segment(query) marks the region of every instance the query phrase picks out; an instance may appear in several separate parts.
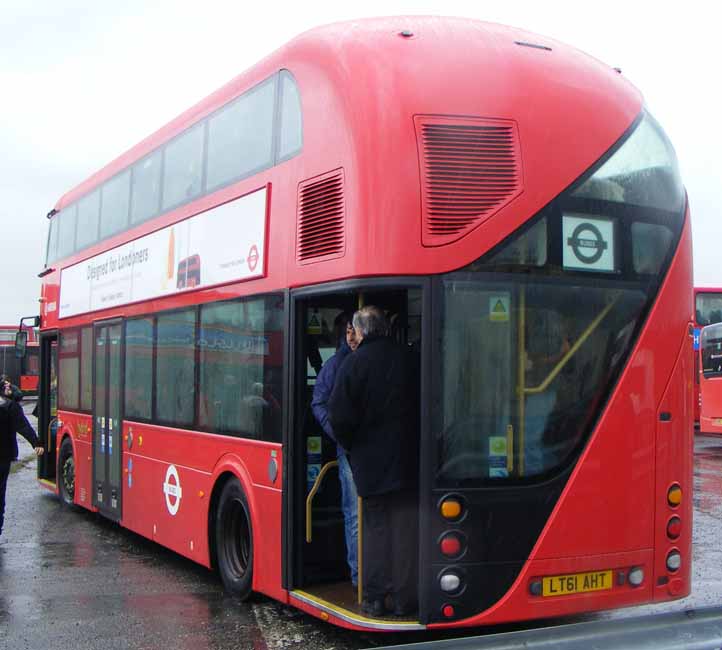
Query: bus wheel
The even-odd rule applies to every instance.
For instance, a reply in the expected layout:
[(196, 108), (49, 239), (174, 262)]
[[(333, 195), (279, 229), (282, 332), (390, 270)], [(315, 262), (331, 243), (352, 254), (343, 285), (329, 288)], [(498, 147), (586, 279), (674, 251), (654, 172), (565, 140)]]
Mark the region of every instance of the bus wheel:
[(233, 478), (224, 485), (219, 498), (215, 520), (215, 537), (217, 565), (222, 582), (227, 592), (244, 600), (250, 596), (252, 587), (253, 549), (250, 513), (246, 497), (239, 481)]
[(75, 467), (72, 444), (70, 438), (65, 438), (61, 445), (59, 455), (57, 477), (58, 475), (60, 497), (66, 505), (73, 505), (74, 501), (75, 487)]

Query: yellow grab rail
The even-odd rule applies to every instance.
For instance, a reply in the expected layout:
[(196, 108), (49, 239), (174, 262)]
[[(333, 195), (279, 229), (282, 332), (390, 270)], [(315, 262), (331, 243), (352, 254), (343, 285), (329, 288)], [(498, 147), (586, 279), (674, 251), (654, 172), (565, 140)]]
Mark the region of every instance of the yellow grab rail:
[(313, 499), (319, 488), (328, 470), (338, 466), (338, 461), (334, 460), (329, 462), (324, 465), (316, 478), (313, 486), (306, 499), (306, 542), (309, 543), (312, 541), (312, 505)]
[(562, 357), (542, 383), (535, 387), (524, 387), (524, 394), (537, 394), (546, 390), (550, 384), (583, 344), (596, 329), (600, 323), (613, 307), (616, 303), (618, 298), (616, 296), (600, 313), (591, 323), (578, 339)]

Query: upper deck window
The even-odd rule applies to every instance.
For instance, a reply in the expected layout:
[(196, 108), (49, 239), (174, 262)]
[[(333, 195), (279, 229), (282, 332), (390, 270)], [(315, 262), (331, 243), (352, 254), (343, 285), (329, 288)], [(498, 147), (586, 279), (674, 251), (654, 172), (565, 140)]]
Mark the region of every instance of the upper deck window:
[(201, 123), (190, 129), (167, 145), (164, 154), (163, 198), (163, 211), (190, 201), (201, 193), (202, 185), (203, 152), (205, 126)]
[(102, 202), (101, 215), (100, 238), (103, 239), (123, 230), (128, 226), (130, 202), (130, 170), (126, 170), (111, 179), (102, 186)]
[(274, 101), (276, 83), (274, 78), (263, 83), (240, 97), (211, 117), (209, 121), (208, 173), (207, 187), (211, 190), (271, 166), (272, 160)]
[(685, 199), (685, 194), (678, 168), (677, 159), (671, 144), (659, 125), (650, 114), (645, 112), (643, 118), (633, 132), (620, 148), (585, 182), (573, 192), (572, 196), (651, 208), (677, 213), (682, 209)]
[(695, 307), (697, 324), (701, 326), (722, 322), (722, 293), (706, 292), (708, 293), (698, 293), (696, 296), (696, 303)]
[(46, 265), (147, 220), (259, 172), (300, 153), (302, 146), (302, 119), (299, 90), (290, 72), (281, 71), (234, 99), (206, 118), (196, 123), (127, 169), (122, 171), (76, 203), (66, 207), (51, 220)]
[(137, 224), (153, 216), (158, 212), (160, 207), (161, 175), (162, 152), (158, 150), (135, 165), (132, 170), (131, 213), (131, 224)]
[(58, 229), (59, 223), (58, 218), (49, 220), (47, 243), (46, 266), (53, 260), (57, 258)]
[(54, 218), (58, 220), (58, 234), (57, 257), (62, 258), (72, 253), (75, 249), (76, 220), (77, 204), (65, 209)]
[(279, 160), (285, 160), (297, 154), (302, 149), (302, 114), (300, 96), (298, 87), (293, 78), (288, 71), (281, 71), (281, 128), (279, 146)]
[(79, 249), (86, 247), (97, 240), (100, 214), (100, 192), (96, 190), (82, 199), (78, 203), (77, 222), (76, 247)]

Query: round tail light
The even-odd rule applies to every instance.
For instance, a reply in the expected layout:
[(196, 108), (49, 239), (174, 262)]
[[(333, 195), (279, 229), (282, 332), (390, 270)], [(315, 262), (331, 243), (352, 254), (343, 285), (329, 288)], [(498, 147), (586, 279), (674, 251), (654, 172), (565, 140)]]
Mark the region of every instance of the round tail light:
[(457, 557), (461, 552), (462, 545), (460, 539), (457, 535), (452, 533), (453, 534), (448, 534), (443, 537), (440, 542), (440, 549), (443, 554), (448, 557)]
[(682, 527), (682, 523), (679, 517), (676, 516), (669, 519), (667, 526), (667, 536), (671, 539), (676, 539), (680, 536)]
[(681, 503), (682, 499), (682, 492), (681, 488), (678, 484), (674, 484), (669, 488), (668, 493), (668, 502), (670, 506), (675, 507)]

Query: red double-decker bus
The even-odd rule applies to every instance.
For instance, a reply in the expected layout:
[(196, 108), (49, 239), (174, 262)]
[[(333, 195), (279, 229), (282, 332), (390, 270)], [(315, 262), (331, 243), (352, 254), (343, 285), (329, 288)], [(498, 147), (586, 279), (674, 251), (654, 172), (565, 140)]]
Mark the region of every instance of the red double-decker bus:
[(34, 328), (23, 326), (24, 330), (28, 332), (27, 347), (25, 355), (18, 357), (14, 349), (15, 337), (18, 331), (18, 325), (12, 326), (0, 326), (0, 374), (5, 374), (27, 395), (37, 394), (39, 374), (39, 355), (38, 334)]
[(703, 398), (701, 393), (702, 373), (702, 368), (700, 364), (700, 337), (701, 329), (708, 325), (722, 322), (722, 288), (712, 287), (694, 287), (694, 303), (695, 307), (694, 324), (695, 329), (694, 336), (695, 362), (695, 391), (694, 414), (695, 426), (700, 428), (701, 406)]
[(700, 396), (699, 405), (700, 409), (699, 428), (701, 433), (722, 435), (722, 321), (702, 327), (699, 337), (700, 358), (699, 389)]
[[(144, 140), (61, 198), (51, 213), (42, 303), (40, 426), (51, 447), (38, 466), (41, 482), (65, 501), (99, 513), (218, 572), (227, 590), (242, 597), (260, 592), (332, 623), (356, 629), (399, 630), (478, 625), (555, 616), (684, 597), (690, 591), (692, 462), (692, 257), (688, 207), (673, 148), (635, 89), (619, 72), (561, 43), (510, 28), (461, 19), (395, 18), (331, 25), (300, 36)], [(419, 612), (411, 618), (365, 617), (347, 573), (335, 451), (311, 413), (310, 402), (319, 367), (335, 350), (334, 317), (361, 304), (376, 304), (388, 313), (393, 338), (408, 346), (420, 369), (418, 534)], [(57, 419), (51, 405), (57, 376)]]

